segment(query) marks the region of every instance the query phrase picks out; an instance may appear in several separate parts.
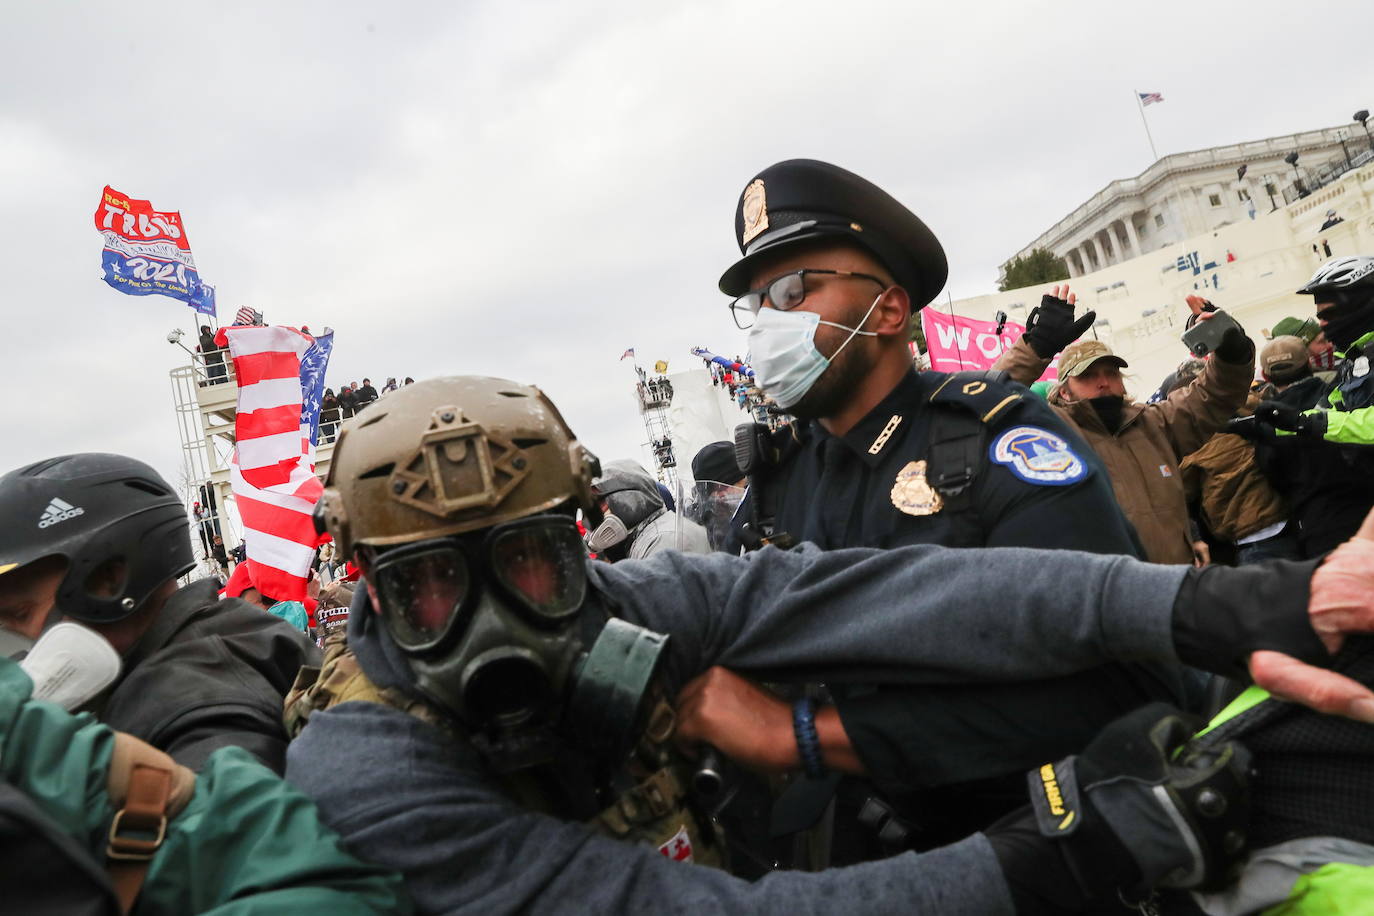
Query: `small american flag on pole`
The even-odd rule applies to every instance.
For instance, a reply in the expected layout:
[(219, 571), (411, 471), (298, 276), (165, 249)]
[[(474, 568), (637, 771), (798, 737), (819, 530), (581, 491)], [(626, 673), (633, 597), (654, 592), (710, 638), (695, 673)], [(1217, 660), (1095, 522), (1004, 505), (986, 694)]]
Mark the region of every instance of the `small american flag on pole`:
[(620, 358), (621, 361), (626, 358), (634, 357), (635, 353), (634, 348), (629, 348), (624, 351)]
[(1141, 92), (1138, 93), (1142, 106), (1147, 106), (1154, 103), (1161, 102), (1165, 99), (1159, 92), (1151, 92), (1149, 93)]

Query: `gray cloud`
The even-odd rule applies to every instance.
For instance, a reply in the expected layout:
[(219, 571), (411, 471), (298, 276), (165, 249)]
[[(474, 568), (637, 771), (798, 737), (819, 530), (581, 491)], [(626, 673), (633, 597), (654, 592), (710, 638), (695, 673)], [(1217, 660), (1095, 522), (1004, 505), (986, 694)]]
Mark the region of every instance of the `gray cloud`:
[[(26, 4), (9, 11), (0, 49), (0, 267), (5, 273), (0, 383), (10, 397), (0, 468), (63, 451), (106, 449), (139, 455), (174, 477), (180, 458), (167, 376), (179, 353), (162, 339), (170, 326), (194, 327), (193, 313), (172, 299), (125, 297), (99, 283), (99, 238), (90, 219), (103, 184), (182, 212), (204, 277), (219, 287), (222, 318), (251, 303), (274, 321), (339, 331), (330, 382), (475, 371), (503, 375), (545, 386), (582, 437), (606, 458), (641, 454), (624, 348), (683, 367), (695, 343), (733, 354), (745, 346), (713, 284), (733, 255), (730, 212), (746, 179), (770, 162), (802, 155), (832, 160), (876, 180), (923, 215), (949, 249), (954, 297), (991, 290), (999, 263), (1103, 184), (1150, 164), (1132, 90), (1160, 90), (1167, 102), (1148, 111), (1160, 154), (1334, 124), (1373, 101), (1358, 54), (1309, 51), (1284, 3), (1157, 4), (1143, 11), (1086, 3), (717, 3), (670, 7), (625, 2), (413, 4), (384, 9), (371, 4)], [(1358, 5), (1317, 2), (1302, 8), (1303, 23), (1339, 19), (1343, 33), (1362, 34), (1374, 13)]]

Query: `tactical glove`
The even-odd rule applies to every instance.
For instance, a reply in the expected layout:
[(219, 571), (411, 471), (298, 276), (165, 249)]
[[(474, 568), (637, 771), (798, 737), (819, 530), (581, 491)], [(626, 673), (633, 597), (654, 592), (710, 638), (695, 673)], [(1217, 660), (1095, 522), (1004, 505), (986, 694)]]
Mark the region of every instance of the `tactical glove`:
[(1074, 306), (1067, 301), (1047, 294), (1042, 297), (1042, 303), (1030, 313), (1024, 338), (1041, 358), (1049, 359), (1079, 338), (1092, 324), (1095, 319), (1095, 311), (1089, 311), (1075, 322), (1074, 317)]
[(1277, 438), (1273, 427), (1267, 424), (1260, 423), (1254, 415), (1230, 419), (1223, 432), (1236, 435), (1253, 442), (1272, 442)]
[(1307, 438), (1322, 439), (1325, 435), (1327, 428), (1327, 415), (1322, 411), (1307, 413), (1277, 402), (1265, 401), (1257, 407), (1254, 415), (1259, 424), (1267, 425), (1271, 428)]
[(1248, 787), (1250, 753), (1233, 740), (1205, 749), (1188, 741), (1202, 722), (1157, 702), (1130, 713), (1106, 727), (1083, 753), (1029, 773), (1032, 806), (1005, 818), (986, 831), (1006, 877), (1018, 912), (1077, 910), (1096, 902), (1116, 900), (1121, 892), (1141, 896), (1156, 887), (1194, 888), (1219, 886), (1228, 880), (1244, 849), (1250, 809)]

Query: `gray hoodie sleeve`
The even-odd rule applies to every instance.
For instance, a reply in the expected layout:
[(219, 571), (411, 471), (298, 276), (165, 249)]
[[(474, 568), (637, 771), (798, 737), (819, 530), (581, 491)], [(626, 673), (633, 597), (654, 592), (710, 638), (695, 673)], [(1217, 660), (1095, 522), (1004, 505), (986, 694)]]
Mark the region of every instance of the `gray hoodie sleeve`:
[(934, 546), (826, 551), (805, 544), (786, 553), (771, 547), (742, 557), (664, 552), (645, 560), (591, 564), (591, 582), (620, 617), (672, 637), (665, 673), (673, 689), (712, 665), (771, 675), (826, 673), (827, 679), (917, 683), (1036, 679), (1069, 673), (1112, 661), (1177, 661), (1171, 633), (1172, 605), (1188, 568), (1145, 564), (1127, 557), (1016, 548), (948, 549)]
[(909, 852), (889, 859), (816, 873), (775, 872), (751, 883), (717, 870), (671, 861), (649, 846), (633, 845), (594, 833), (589, 827), (529, 811), (507, 798), (484, 769), (470, 745), (452, 739), (404, 712), (374, 704), (351, 702), (317, 713), (288, 751), (287, 778), (315, 798), (324, 822), (342, 834), (349, 850), (364, 859), (402, 872), (420, 913), (470, 913), (485, 916), (508, 913), (748, 913), (797, 915), (845, 912), (921, 914), (1011, 914), (1010, 894), (990, 843), (981, 834), (921, 855)]

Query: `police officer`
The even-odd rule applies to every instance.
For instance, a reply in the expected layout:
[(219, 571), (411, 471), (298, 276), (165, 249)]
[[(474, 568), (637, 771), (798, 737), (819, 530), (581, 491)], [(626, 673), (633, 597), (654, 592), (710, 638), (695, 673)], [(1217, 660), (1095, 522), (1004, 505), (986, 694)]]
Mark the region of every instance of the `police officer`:
[(195, 566), (183, 504), (167, 483), (147, 464), (117, 454), (87, 453), (50, 458), (0, 476), (0, 619), (0, 655), (13, 657), (26, 651), (47, 629), (66, 618), (101, 634), (121, 656), (123, 673), (99, 701), (100, 721), (144, 740), (186, 766), (199, 769), (213, 750), (228, 745), (242, 746), (279, 773), (283, 767), (287, 737), (277, 711), (300, 665), (318, 662), (318, 652), (302, 632), (238, 599), (219, 600), (217, 581), (208, 577), (178, 588), (177, 579)]
[(1261, 438), (1257, 449), (1263, 465), (1281, 490), (1292, 496), (1300, 554), (1305, 557), (1319, 556), (1351, 536), (1374, 503), (1374, 405), (1374, 374), (1370, 370), (1370, 358), (1374, 350), (1374, 256), (1336, 257), (1322, 264), (1298, 294), (1313, 295), (1322, 332), (1335, 348), (1339, 358), (1334, 379), (1327, 385), (1296, 385), (1256, 408), (1254, 425), (1238, 424), (1236, 430)]
[[(876, 185), (831, 163), (792, 159), (769, 167), (747, 182), (735, 211), (735, 236), (742, 255), (719, 279), (738, 326), (749, 331), (749, 348), (756, 380), (765, 393), (800, 422), (743, 446), (752, 485), (739, 514), (746, 541), (788, 544), (808, 540), (823, 548), (925, 544), (966, 547), (1022, 545), (1138, 555), (1133, 531), (1118, 507), (1099, 457), (1044, 402), (1001, 374), (915, 372), (908, 347), (910, 318), (941, 291), (948, 275), (945, 255), (936, 237), (916, 215)], [(1182, 700), (1177, 672), (1117, 665), (1024, 692), (996, 688), (956, 693), (881, 689), (866, 696), (844, 696), (815, 713), (815, 726), (836, 767), (864, 769), (890, 795), (906, 793), (914, 775), (929, 786), (1002, 776), (1021, 769), (1034, 759), (1080, 746), (1111, 718), (1150, 699)], [(952, 833), (963, 834), (997, 810), (947, 790), (939, 794)], [(1053, 311), (1035, 315), (1034, 332), (1057, 351), (1093, 321)], [(934, 800), (908, 800), (927, 824), (941, 824)], [(762, 705), (761, 695), (738, 683), (739, 708)], [(931, 744), (932, 731), (951, 739)], [(731, 727), (723, 716), (713, 725)]]
[[(1224, 831), (1197, 832), (1194, 804), (1175, 790), (1184, 784), (1215, 786), (1234, 818), (1243, 814), (1240, 759), (1172, 757), (1170, 715), (1124, 723), (1071, 767), (1037, 769), (1032, 797), (1047, 805), (930, 856), (905, 856), (823, 875), (786, 874), (753, 883), (681, 862), (709, 862), (719, 850), (683, 792), (681, 762), (664, 752), (675, 726), (668, 698), (685, 681), (715, 663), (792, 680), (832, 672), (837, 683), (878, 670), (891, 680), (1021, 679), (1062, 674), (1113, 656), (1206, 661), (1228, 672), (1261, 647), (1326, 658), (1306, 613), (1309, 568), (1191, 571), (1068, 552), (874, 551), (765, 550), (750, 557), (664, 553), (614, 564), (586, 562), (574, 523), (578, 510), (595, 523), (597, 464), (539, 389), (497, 378), (434, 379), (401, 389), (374, 407), (370, 423), (346, 426), (336, 447), (320, 515), (342, 551), (366, 572), (347, 626), (353, 665), (325, 663), (308, 723), (288, 752), (288, 777), (316, 799), (324, 818), (359, 856), (400, 869), (423, 912), (636, 912), (667, 908), (790, 913), (832, 911), (837, 900), (868, 900), (876, 908), (993, 913), (1047, 898), (1065, 907), (1115, 894), (1117, 886), (1154, 883), (1181, 866), (1190, 883), (1225, 871)], [(850, 603), (871, 608), (869, 626), (853, 627), (844, 612)], [(1003, 607), (997, 600), (1014, 579), (1031, 598)], [(1082, 587), (1055, 597), (1059, 582), (1072, 571)], [(1237, 598), (1258, 590), (1271, 597), (1261, 609)], [(1053, 839), (1035, 826), (1051, 816), (1060, 827)], [(953, 601), (967, 601), (958, 621), (943, 611)], [(961, 639), (963, 620), (981, 637)], [(1119, 812), (1104, 819), (1099, 802)]]

